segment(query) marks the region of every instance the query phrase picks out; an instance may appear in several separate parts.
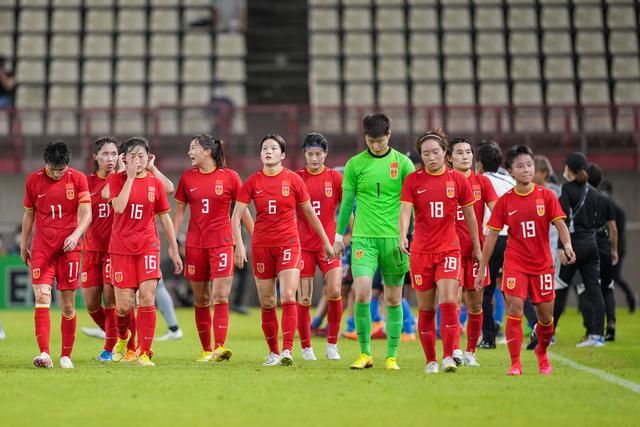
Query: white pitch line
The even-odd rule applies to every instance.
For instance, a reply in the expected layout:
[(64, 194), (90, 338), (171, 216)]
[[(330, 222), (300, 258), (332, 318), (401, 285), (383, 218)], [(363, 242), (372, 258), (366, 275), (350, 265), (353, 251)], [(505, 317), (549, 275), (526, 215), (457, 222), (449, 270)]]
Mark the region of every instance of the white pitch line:
[(604, 371), (584, 365), (567, 358), (554, 353), (549, 352), (549, 356), (553, 359), (557, 360), (560, 362), (577, 370), (589, 373), (606, 381), (627, 389), (635, 393), (640, 394), (640, 384), (624, 379)]

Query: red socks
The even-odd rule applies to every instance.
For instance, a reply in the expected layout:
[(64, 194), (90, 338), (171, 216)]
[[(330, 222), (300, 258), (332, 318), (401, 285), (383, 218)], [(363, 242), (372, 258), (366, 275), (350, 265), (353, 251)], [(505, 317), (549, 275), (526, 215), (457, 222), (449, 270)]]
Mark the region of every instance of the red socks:
[(65, 356), (70, 357), (72, 352), (75, 339), (76, 326), (76, 322), (77, 318), (75, 312), (72, 318), (66, 318), (63, 314), (61, 317), (61, 330), (62, 346), (61, 357)]
[[(297, 303), (297, 311), (298, 325), (297, 323), (299, 337), (301, 342), (301, 346), (303, 349), (311, 347), (310, 317), (310, 306)], [(283, 319), (283, 332), (284, 330), (284, 318)], [(282, 315), (284, 316), (284, 310)]]
[(116, 313), (116, 322), (118, 338), (121, 339), (126, 339), (128, 335), (129, 326), (131, 322), (130, 313), (122, 317)]
[(105, 322), (105, 330), (105, 344), (104, 349), (110, 352), (112, 352), (116, 343), (118, 333), (117, 328), (116, 316), (115, 312), (116, 312), (115, 308), (104, 308)]
[(341, 324), (342, 315), (343, 311), (343, 307), (342, 298), (335, 300), (328, 300), (327, 319), (328, 324), (327, 339), (327, 343), (332, 344), (337, 344), (337, 341)]
[(261, 311), (262, 317), (262, 329), (267, 343), (269, 347), (270, 352), (277, 354), (279, 354), (278, 339), (278, 329), (279, 331), (276, 309), (275, 307), (269, 308), (264, 308), (263, 306)]
[(420, 310), (418, 320), (418, 332), (427, 363), (434, 361), (436, 361), (436, 321), (435, 323), (436, 312), (432, 311)]
[(538, 343), (536, 349), (537, 353), (546, 353), (547, 348), (549, 345), (553, 336), (554, 328), (554, 324), (553, 319), (548, 325), (544, 325), (538, 320), (536, 328), (536, 333), (538, 337)]
[(35, 330), (36, 339), (41, 353), (44, 352), (50, 355), (50, 315), (48, 307), (36, 307), (34, 316)]
[(295, 337), (296, 326), (297, 322), (297, 315), (296, 302), (294, 301), (282, 302), (282, 311), (281, 318), (283, 338), (283, 350), (287, 350), (291, 351), (293, 346), (293, 342)]
[(213, 323), (213, 331), (214, 339), (215, 343), (214, 348), (223, 347), (226, 341), (227, 334), (229, 321), (229, 308), (228, 303), (220, 303), (218, 304), (214, 304)]
[(481, 310), (479, 313), (475, 314), (469, 312), (468, 316), (467, 327), (467, 343), (466, 352), (475, 353), (478, 340), (482, 332), (483, 318), (483, 313)]
[(522, 316), (515, 316), (507, 315), (506, 330), (505, 332), (512, 365), (520, 364), (520, 356), (523, 339), (522, 320)]
[[(439, 305), (441, 314), (441, 325), (440, 329), (443, 345), (443, 358), (452, 357), (453, 350), (459, 346), (460, 325), (458, 315), (458, 308), (456, 303), (443, 303)], [(458, 342), (456, 342), (456, 338), (458, 338)]]
[(136, 340), (135, 340), (137, 332), (136, 323), (136, 317), (135, 308), (132, 307), (130, 312), (129, 319), (129, 324), (128, 328), (131, 333), (131, 337), (127, 345), (127, 349), (131, 351), (136, 351)]
[(210, 307), (209, 305), (203, 307), (197, 305), (194, 307), (195, 311), (195, 319), (197, 330), (203, 350), (210, 352), (212, 351), (211, 339), (212, 319)]
[(138, 309), (138, 319), (139, 327), (138, 325), (139, 332), (138, 339), (140, 347), (140, 355), (145, 354), (149, 355), (155, 332), (156, 324), (156, 309), (155, 304), (151, 306), (140, 306)]
[(105, 322), (105, 309), (102, 305), (96, 311), (92, 312), (88, 312), (89, 314), (96, 324), (101, 329), (106, 332), (105, 327), (106, 329)]

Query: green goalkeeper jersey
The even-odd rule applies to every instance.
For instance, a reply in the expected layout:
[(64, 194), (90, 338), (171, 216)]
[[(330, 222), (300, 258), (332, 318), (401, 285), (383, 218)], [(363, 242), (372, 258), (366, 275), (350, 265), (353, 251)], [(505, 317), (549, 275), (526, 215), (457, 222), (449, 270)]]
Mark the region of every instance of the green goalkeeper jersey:
[(337, 232), (342, 235), (346, 230), (353, 205), (355, 194), (356, 209), (352, 237), (399, 238), (398, 221), (400, 206), (400, 196), (403, 182), (406, 176), (415, 170), (414, 165), (407, 156), (391, 148), (386, 154), (381, 156), (375, 156), (368, 150), (362, 152), (350, 159), (345, 166), (343, 182), (343, 195), (337, 227)]

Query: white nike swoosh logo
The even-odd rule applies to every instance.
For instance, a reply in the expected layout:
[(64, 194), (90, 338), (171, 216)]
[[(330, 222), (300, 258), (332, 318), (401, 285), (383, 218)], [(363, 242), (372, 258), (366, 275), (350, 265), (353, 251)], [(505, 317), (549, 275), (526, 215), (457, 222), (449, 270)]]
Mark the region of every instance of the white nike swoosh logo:
[(550, 292), (552, 291), (547, 291), (549, 292), (541, 292), (541, 296), (545, 296), (552, 293)]
[(37, 197), (40, 198), (44, 197), (46, 194), (38, 194)]
[(332, 260), (328, 260), (327, 263), (327, 264), (331, 264), (335, 261), (333, 258)]
[(263, 192), (264, 192), (264, 190), (260, 190), (255, 192), (257, 193), (255, 194), (259, 194)]
[(518, 210), (516, 210), (508, 212), (509, 217), (510, 216), (514, 215), (517, 211)]
[(90, 197), (92, 197), (98, 193), (96, 192), (92, 193), (90, 193)]
[(424, 190), (420, 190), (416, 191), (419, 193), (417, 194), (421, 194), (427, 191), (426, 189), (422, 189)]
[(148, 274), (152, 273), (156, 271), (154, 268), (153, 270), (149, 270), (144, 273)]
[(77, 278), (73, 278), (75, 279), (69, 279), (69, 282), (73, 282), (77, 280)]
[(191, 187), (190, 192), (196, 191), (194, 190), (197, 190), (197, 187), (196, 188), (192, 188)]
[(226, 269), (228, 267), (221, 267), (223, 268), (218, 268), (218, 271), (222, 271)]

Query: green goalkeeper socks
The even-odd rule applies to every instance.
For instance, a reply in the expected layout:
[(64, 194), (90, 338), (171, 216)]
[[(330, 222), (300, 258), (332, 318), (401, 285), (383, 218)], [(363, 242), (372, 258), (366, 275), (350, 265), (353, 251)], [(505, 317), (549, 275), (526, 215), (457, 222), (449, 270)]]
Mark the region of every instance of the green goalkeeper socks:
[(387, 330), (387, 358), (392, 357), (396, 358), (403, 324), (403, 310), (401, 305), (396, 306), (387, 306), (387, 322), (386, 326)]
[(356, 330), (361, 353), (371, 355), (371, 342), (372, 320), (370, 310), (370, 303), (361, 303), (355, 302), (354, 313), (355, 316)]

